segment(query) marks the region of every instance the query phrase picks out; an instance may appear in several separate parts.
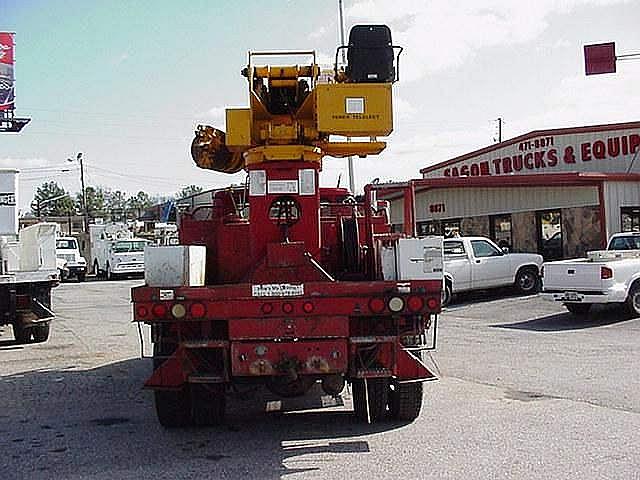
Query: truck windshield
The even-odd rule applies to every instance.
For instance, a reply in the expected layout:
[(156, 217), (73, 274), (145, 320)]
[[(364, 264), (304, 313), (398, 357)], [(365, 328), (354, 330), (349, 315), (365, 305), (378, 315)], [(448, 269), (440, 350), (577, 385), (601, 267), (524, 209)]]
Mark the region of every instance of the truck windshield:
[(56, 240), (56, 249), (77, 249), (77, 244), (75, 239), (60, 239)]
[(633, 250), (640, 249), (640, 236), (620, 236), (612, 239), (609, 246), (609, 250)]
[(118, 241), (114, 248), (114, 252), (117, 253), (140, 252), (143, 252), (145, 246), (147, 242), (143, 241)]

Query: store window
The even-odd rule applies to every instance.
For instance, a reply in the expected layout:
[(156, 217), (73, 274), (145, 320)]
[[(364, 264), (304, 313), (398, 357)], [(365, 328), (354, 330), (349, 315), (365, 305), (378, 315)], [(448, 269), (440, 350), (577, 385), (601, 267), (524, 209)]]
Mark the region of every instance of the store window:
[(418, 236), (437, 235), (441, 235), (447, 238), (461, 236), (461, 219), (453, 219), (451, 220), (441, 220), (422, 222), (417, 223)]
[(538, 252), (542, 255), (545, 260), (554, 260), (563, 258), (563, 241), (561, 211), (559, 210), (536, 211), (537, 228), (538, 232)]
[(490, 217), (490, 234), (493, 241), (501, 248), (507, 248), (512, 251), (512, 222), (510, 213), (503, 215), (495, 215)]
[(623, 232), (640, 232), (640, 207), (621, 207), (621, 223)]
[(432, 222), (420, 222), (416, 223), (418, 236), (439, 235), (440, 227), (439, 222), (435, 222), (431, 221)]

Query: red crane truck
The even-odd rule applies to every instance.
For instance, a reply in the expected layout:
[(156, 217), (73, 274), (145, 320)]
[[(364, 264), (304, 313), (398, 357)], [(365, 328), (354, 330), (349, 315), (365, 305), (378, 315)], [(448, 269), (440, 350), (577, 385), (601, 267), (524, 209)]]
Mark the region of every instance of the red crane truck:
[[(389, 135), (392, 129), (391, 86), (397, 80), (399, 48), (392, 45), (389, 29), (383, 25), (353, 27), (346, 50), (347, 65), (336, 65), (329, 76), (316, 65), (314, 52), (250, 52), (248, 65), (241, 73), (248, 79), (250, 107), (226, 110), (227, 133), (208, 126), (199, 126), (190, 151), (198, 166), (226, 173), (247, 170), (248, 185), (214, 192), (211, 204), (181, 211), (179, 225), (180, 247), (148, 247), (146, 251), (146, 285), (132, 289), (134, 320), (151, 325), (155, 370), (145, 385), (155, 390), (156, 411), (162, 426), (213, 425), (223, 420), (228, 390), (239, 384), (260, 383), (281, 397), (302, 396), (318, 383), (327, 394), (338, 395), (347, 381), (351, 386), (356, 417), (377, 422), (386, 417), (414, 420), (422, 406), (423, 382), (436, 378), (421, 360), (421, 352), (433, 347), (442, 291), (442, 238), (413, 238), (413, 189), (406, 188), (404, 232), (393, 233), (387, 203), (376, 200), (376, 191), (384, 185), (367, 185), (363, 198), (356, 199), (343, 188), (318, 188), (323, 157), (365, 156), (379, 153), (386, 145), (376, 137)], [(259, 57), (311, 56), (309, 65), (256, 65)], [(336, 141), (334, 136), (351, 137), (348, 141)]]

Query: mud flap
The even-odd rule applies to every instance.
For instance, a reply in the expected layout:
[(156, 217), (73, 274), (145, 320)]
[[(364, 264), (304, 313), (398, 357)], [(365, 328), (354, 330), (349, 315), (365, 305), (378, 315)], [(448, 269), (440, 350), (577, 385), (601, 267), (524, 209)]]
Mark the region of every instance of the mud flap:
[(189, 376), (197, 370), (193, 360), (190, 356), (189, 350), (182, 345), (180, 345), (171, 356), (158, 367), (144, 384), (145, 388), (166, 389), (180, 389), (188, 380)]
[(403, 348), (398, 348), (396, 360), (397, 364), (397, 377), (399, 381), (422, 381), (435, 380), (437, 378), (425, 365), (419, 358)]

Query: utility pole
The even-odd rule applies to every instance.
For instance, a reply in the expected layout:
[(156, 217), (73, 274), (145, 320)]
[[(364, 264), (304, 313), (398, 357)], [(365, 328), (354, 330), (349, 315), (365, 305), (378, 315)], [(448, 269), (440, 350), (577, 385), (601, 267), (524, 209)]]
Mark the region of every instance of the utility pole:
[[(88, 213), (87, 205), (86, 192), (84, 178), (83, 157), (83, 153), (79, 152), (76, 157), (76, 161), (78, 161), (80, 166), (80, 173), (82, 205), (82, 210), (84, 229), (84, 233), (88, 232), (89, 228)], [(73, 162), (74, 160), (69, 157), (66, 161)]]
[[(339, 0), (339, 8), (340, 30), (340, 41), (341, 46), (345, 46), (345, 28), (344, 21), (343, 4), (343, 0)], [(355, 177), (354, 172), (353, 157), (349, 155), (348, 162), (349, 186), (351, 193), (355, 195)], [(342, 60), (343, 64), (346, 63), (345, 49), (341, 49)], [(349, 141), (349, 138), (346, 139)]]
[(503, 121), (502, 117), (498, 117), (496, 121), (497, 121), (498, 131), (498, 140), (497, 138), (498, 143), (502, 142), (502, 125)]

